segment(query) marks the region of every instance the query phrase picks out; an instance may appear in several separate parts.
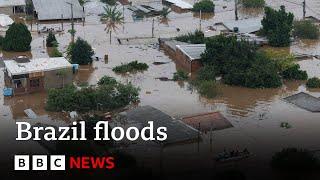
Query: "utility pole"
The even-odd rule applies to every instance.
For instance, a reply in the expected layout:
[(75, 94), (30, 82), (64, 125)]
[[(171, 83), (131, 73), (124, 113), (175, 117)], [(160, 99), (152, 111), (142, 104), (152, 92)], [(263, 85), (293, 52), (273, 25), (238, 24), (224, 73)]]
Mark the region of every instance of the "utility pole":
[(239, 19), (238, 16), (238, 0), (235, 0), (235, 20), (237, 21)]
[(202, 11), (200, 9), (200, 17), (199, 28), (200, 32), (202, 28)]
[(304, 0), (303, 3), (303, 19), (305, 19), (306, 15), (306, 0)]
[(152, 24), (152, 38), (154, 38), (154, 21), (155, 21), (153, 17)]
[(74, 29), (74, 24), (73, 9), (73, 4), (68, 2), (65, 2), (71, 6), (71, 28), (72, 28), (71, 32), (72, 30), (71, 35), (72, 39), (72, 43), (74, 43), (75, 30)]

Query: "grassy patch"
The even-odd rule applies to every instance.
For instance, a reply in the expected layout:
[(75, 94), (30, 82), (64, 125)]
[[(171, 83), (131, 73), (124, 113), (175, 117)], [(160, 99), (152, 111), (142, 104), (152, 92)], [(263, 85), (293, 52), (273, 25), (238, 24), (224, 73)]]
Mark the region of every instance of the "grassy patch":
[(112, 69), (115, 73), (119, 73), (121, 74), (129, 72), (130, 73), (134, 72), (147, 70), (149, 66), (145, 63), (140, 63), (137, 61), (132, 61), (132, 62), (120, 65), (121, 66), (117, 66)]

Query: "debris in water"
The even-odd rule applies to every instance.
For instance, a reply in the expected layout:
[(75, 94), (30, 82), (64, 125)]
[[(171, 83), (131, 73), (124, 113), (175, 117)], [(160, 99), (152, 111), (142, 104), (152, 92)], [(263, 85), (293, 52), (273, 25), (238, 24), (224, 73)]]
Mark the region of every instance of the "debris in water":
[(37, 115), (35, 113), (32, 109), (28, 109), (24, 110), (25, 113), (28, 117), (32, 119), (36, 119), (37, 117)]
[(166, 77), (159, 77), (154, 79), (159, 79), (161, 81), (169, 81), (173, 80)]
[(152, 63), (155, 65), (159, 65), (168, 64), (170, 62), (162, 62), (156, 61)]
[(288, 129), (292, 127), (288, 122), (281, 122), (280, 127), (283, 128)]
[(146, 91), (146, 94), (151, 94), (151, 91)]

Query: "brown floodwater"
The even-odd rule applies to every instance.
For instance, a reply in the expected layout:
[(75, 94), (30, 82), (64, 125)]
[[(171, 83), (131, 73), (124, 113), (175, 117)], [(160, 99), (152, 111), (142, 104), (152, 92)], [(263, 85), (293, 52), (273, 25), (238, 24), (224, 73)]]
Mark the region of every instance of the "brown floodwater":
[[(165, 152), (169, 156), (164, 157), (165, 171), (172, 171), (175, 166), (179, 166), (179, 160), (189, 156), (192, 162), (197, 162), (197, 168), (213, 163), (212, 157), (224, 149), (247, 148), (258, 158), (249, 159), (250, 165), (239, 164), (248, 169), (256, 163), (262, 161), (264, 165), (269, 161), (271, 155), (285, 147), (301, 147), (313, 150), (320, 149), (318, 141), (320, 134), (320, 114), (306, 111), (283, 101), (282, 98), (303, 91), (320, 98), (320, 89), (309, 90), (305, 86), (305, 82), (297, 81), (285, 82), (281, 88), (273, 89), (251, 89), (218, 84), (219, 95), (213, 99), (206, 99), (191, 89), (188, 83), (181, 83), (169, 81), (162, 81), (156, 78), (163, 77), (172, 78), (173, 74), (180, 67), (156, 45), (158, 37), (171, 37), (193, 31), (199, 27), (199, 15), (191, 13), (170, 13), (167, 23), (161, 23), (157, 18), (155, 25), (155, 38), (151, 38), (152, 18), (147, 18), (141, 21), (133, 21), (130, 10), (125, 9), (125, 22), (123, 26), (119, 26), (118, 31), (112, 35), (112, 45), (109, 44), (109, 37), (104, 30), (105, 25), (100, 23), (98, 15), (93, 14), (87, 15), (84, 27), (81, 22), (75, 24), (76, 35), (88, 41), (93, 47), (100, 60), (94, 62), (92, 66), (81, 66), (79, 72), (74, 78), (76, 83), (96, 84), (99, 78), (105, 75), (112, 76), (123, 82), (130, 82), (141, 88), (140, 97), (141, 101), (140, 105), (151, 105), (176, 118), (206, 112), (219, 111), (229, 120), (234, 127), (209, 133), (203, 135), (203, 139), (198, 148), (196, 143), (165, 148)], [(21, 145), (8, 137), (16, 135), (8, 129), (15, 129), (14, 122), (22, 120), (34, 123), (43, 121), (49, 124), (68, 123), (67, 113), (50, 113), (45, 110), (46, 93), (42, 92), (29, 95), (10, 98), (0, 97), (0, 126), (5, 128), (0, 135), (1, 140), (21, 146)], [(228, 19), (234, 19), (233, 1), (217, 1), (217, 9), (216, 14), (205, 17), (202, 21), (203, 30), (217, 22)], [(33, 32), (32, 48), (30, 52), (16, 53), (3, 52), (3, 57), (7, 59), (20, 55), (26, 55), (33, 58), (48, 57), (47, 51), (44, 45), (44, 39), (46, 35)], [(112, 67), (135, 60), (149, 64), (149, 69), (142, 73), (130, 74), (125, 76), (116, 74), (112, 71)], [(299, 40), (294, 42), (290, 48), (277, 49), (294, 53), (303, 53), (318, 54), (320, 49), (320, 41), (311, 41)], [(306, 70), (310, 77), (316, 76), (320, 78), (320, 60), (315, 58), (298, 62), (302, 69)], [(302, 8), (294, 4), (277, 0), (267, 0), (267, 4), (273, 7), (279, 7), (282, 3), (298, 18), (302, 18)], [(65, 32), (57, 35), (60, 51), (65, 52), (71, 38), (67, 30), (71, 28), (69, 23), (64, 23)], [(40, 120), (27, 120), (23, 110), (31, 107), (40, 116)], [(245, 10), (241, 9), (240, 18), (263, 15), (261, 10)], [(316, 11), (320, 11), (320, 3), (316, 0), (308, 0), (307, 5)], [(39, 24), (40, 28), (44, 26), (60, 28), (60, 22)], [(293, 128), (285, 129), (280, 127), (280, 122), (288, 122)], [(131, 39), (119, 46), (116, 38), (125, 38)], [(150, 150), (143, 146), (141, 156), (146, 156)], [(4, 87), (2, 70), (0, 76), (0, 86)], [(110, 57), (107, 63), (102, 59), (106, 53)], [(153, 65), (153, 62), (169, 62), (162, 65)], [(144, 163), (148, 163), (148, 157), (139, 159)], [(213, 138), (212, 145), (209, 141), (211, 134)], [(307, 15), (315, 15), (310, 10)], [(187, 165), (186, 169), (195, 168)], [(297, 0), (290, 0), (294, 2), (301, 2)], [(155, 153), (151, 149), (149, 153)], [(141, 155), (137, 152), (137, 156)]]

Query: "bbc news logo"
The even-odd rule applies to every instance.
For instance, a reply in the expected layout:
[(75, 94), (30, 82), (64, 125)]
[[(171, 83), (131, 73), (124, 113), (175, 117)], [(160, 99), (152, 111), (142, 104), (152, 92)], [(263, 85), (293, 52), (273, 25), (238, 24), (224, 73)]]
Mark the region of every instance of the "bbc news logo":
[(105, 169), (110, 170), (115, 168), (114, 157), (109, 156), (103, 157), (96, 157), (86, 156), (76, 157), (70, 156), (72, 157), (67, 158), (63, 155), (31, 155), (33, 156), (25, 155), (14, 155), (14, 170), (19, 171), (27, 171), (31, 170), (38, 171), (45, 170), (58, 171), (62, 171), (66, 170), (66, 165), (70, 169)]

